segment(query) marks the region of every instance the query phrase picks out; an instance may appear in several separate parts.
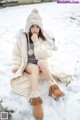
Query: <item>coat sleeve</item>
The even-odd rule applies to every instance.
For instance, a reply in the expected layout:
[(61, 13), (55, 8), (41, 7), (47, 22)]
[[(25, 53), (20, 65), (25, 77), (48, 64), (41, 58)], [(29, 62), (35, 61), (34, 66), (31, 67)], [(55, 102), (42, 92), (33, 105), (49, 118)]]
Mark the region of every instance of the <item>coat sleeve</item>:
[(55, 51), (59, 50), (58, 49), (58, 42), (56, 45), (56, 41), (54, 37), (52, 36), (54, 36), (52, 32), (51, 34), (51, 30), (50, 32), (48, 31), (44, 31), (43, 33), (46, 38), (47, 41), (50, 46), (50, 48), (51, 48)]
[(38, 40), (38, 42), (35, 42), (34, 45), (34, 53), (37, 60), (41, 59), (45, 59), (51, 57), (52, 53), (52, 51), (50, 51), (50, 47), (47, 41), (42, 41), (41, 44)]
[(20, 44), (20, 40), (17, 40), (14, 46), (12, 54), (12, 60), (13, 66), (13, 70), (16, 70), (20, 67), (22, 59), (21, 52), (21, 51), (20, 47), (21, 49)]

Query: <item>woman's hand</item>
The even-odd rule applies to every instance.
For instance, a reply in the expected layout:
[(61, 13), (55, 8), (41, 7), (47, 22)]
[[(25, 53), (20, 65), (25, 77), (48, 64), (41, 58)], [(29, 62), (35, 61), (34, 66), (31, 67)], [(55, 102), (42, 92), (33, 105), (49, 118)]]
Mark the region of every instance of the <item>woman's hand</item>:
[(18, 71), (13, 69), (12, 70), (11, 72), (14, 74)]
[(36, 33), (34, 33), (31, 38), (33, 42), (38, 42), (38, 37)]

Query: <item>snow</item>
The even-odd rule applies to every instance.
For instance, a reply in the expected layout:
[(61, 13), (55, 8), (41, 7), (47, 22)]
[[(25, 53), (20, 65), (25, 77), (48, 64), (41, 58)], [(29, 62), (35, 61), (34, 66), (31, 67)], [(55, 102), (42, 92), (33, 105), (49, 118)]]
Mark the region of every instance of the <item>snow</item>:
[[(80, 120), (80, 52), (79, 54), (80, 48), (80, 5), (78, 4), (58, 4), (55, 2), (49, 2), (51, 3), (36, 4), (19, 6), (13, 7), (9, 7), (1, 9), (0, 10), (0, 101), (2, 98), (3, 102), (2, 103), (3, 107), (7, 107), (10, 109), (16, 110), (15, 111), (12, 116), (13, 116), (13, 120), (32, 120), (34, 119), (32, 115), (31, 107), (28, 102), (28, 97), (26, 97), (22, 96), (11, 90), (10, 85), (10, 80), (12, 75), (11, 71), (12, 65), (11, 57), (12, 59), (12, 50), (16, 40), (16, 35), (19, 30), (25, 27), (26, 18), (34, 7), (38, 9), (43, 20), (43, 23), (45, 30), (50, 31), (53, 33), (56, 40), (56, 43), (59, 48), (58, 51), (54, 52), (52, 58), (50, 58), (50, 63), (57, 68), (56, 69), (55, 71), (62, 72), (73, 75), (73, 79), (71, 83), (67, 86), (63, 83), (58, 82), (59, 86), (63, 90), (65, 94), (64, 98), (60, 98), (57, 102), (52, 98), (48, 96), (47, 82), (43, 80), (43, 84), (40, 83), (40, 92), (43, 100), (43, 104), (44, 120), (72, 120), (70, 119), (76, 120)], [(45, 88), (44, 90), (43, 92), (43, 88)]]

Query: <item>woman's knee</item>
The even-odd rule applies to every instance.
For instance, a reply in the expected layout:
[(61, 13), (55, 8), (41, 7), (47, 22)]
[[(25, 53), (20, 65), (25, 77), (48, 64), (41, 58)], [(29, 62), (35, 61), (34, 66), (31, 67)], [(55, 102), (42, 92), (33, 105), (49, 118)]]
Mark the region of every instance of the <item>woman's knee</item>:
[(35, 72), (39, 72), (39, 68), (38, 65), (32, 64), (28, 64), (25, 69), (26, 72), (31, 73)]
[(39, 61), (38, 59), (37, 65), (40, 66), (44, 65), (46, 61), (42, 59), (40, 59)]
[(39, 68), (38, 65), (33, 65), (32, 68), (32, 72), (37, 72), (38, 73), (39, 72)]

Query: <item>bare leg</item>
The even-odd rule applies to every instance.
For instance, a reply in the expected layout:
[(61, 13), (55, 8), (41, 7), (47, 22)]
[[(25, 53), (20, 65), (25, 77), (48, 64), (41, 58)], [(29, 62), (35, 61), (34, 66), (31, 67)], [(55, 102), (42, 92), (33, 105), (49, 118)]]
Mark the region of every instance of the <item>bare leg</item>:
[(39, 67), (37, 65), (30, 63), (28, 63), (27, 67), (26, 65), (25, 71), (29, 73), (30, 75), (31, 73), (31, 79), (32, 77), (31, 81), (31, 85), (32, 91), (36, 92), (37, 90), (38, 92), (38, 81), (39, 71)]
[(39, 62), (37, 63), (40, 68), (40, 69), (44, 75), (47, 80), (53, 81), (53, 77), (51, 73), (50, 72), (49, 68), (48, 68), (46, 60), (40, 59), (42, 60), (37, 61)]
[(38, 65), (32, 64), (33, 63), (28, 63), (28, 64), (25, 69), (25, 71), (29, 73), (30, 75), (31, 73), (31, 79), (32, 77), (31, 81), (31, 85), (32, 89), (31, 97), (29, 101), (30, 103), (33, 107), (33, 115), (36, 119), (37, 120), (37, 119), (40, 120), (43, 118), (42, 103), (42, 100), (40, 96), (39, 97), (38, 88), (38, 81), (39, 77), (38, 79), (39, 73), (39, 69)]
[(50, 72), (50, 71), (45, 60), (42, 59), (38, 61), (38, 65), (40, 68), (46, 79), (48, 80), (50, 88), (49, 86), (49, 96), (51, 96), (51, 95), (56, 99), (57, 99), (65, 94), (60, 90), (60, 89), (56, 83)]

